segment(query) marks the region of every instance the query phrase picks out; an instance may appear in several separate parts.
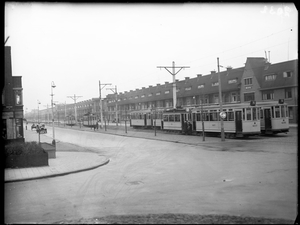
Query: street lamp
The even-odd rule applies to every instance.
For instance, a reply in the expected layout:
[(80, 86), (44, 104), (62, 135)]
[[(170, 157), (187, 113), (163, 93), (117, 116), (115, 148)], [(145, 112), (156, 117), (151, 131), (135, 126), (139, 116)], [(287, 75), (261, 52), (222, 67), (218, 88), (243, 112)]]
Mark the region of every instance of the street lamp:
[(52, 145), (54, 145), (56, 151), (55, 135), (54, 124), (54, 119), (53, 104), (53, 88), (57, 87), (56, 86), (52, 80), (51, 87), (51, 100), (52, 116), (52, 124), (53, 138)]

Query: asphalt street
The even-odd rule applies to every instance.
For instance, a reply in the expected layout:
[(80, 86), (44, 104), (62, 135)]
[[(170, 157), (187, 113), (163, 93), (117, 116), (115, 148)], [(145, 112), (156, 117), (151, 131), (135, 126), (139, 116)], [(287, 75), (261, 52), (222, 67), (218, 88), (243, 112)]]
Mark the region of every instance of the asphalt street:
[[(224, 144), (217, 139), (204, 143), (200, 141), (193, 143), (189, 140), (184, 143), (176, 143), (176, 141), (166, 141), (107, 134), (90, 130), (80, 131), (75, 129), (55, 128), (57, 141), (71, 143), (87, 151), (97, 152), (111, 159), (109, 164), (93, 170), (61, 177), (5, 184), (5, 223), (51, 222), (114, 215), (165, 213), (212, 214), (226, 214), (238, 216), (251, 216), (288, 219), (295, 220), (297, 213), (297, 132), (294, 131), (274, 137), (259, 137), (251, 139), (227, 140)], [(51, 127), (46, 137), (51, 137)]]

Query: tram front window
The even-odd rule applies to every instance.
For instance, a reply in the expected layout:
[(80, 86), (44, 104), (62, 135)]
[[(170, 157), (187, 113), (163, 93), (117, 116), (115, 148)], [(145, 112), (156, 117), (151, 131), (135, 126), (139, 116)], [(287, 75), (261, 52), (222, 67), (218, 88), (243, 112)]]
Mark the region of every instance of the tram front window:
[(254, 108), (252, 109), (253, 113), (253, 120), (257, 120), (257, 112), (256, 108)]
[(251, 120), (251, 108), (247, 108), (246, 111), (246, 116), (247, 120)]
[(286, 108), (285, 110), (286, 106), (281, 106), (281, 114), (282, 118), (286, 117), (286, 113), (285, 115), (286, 110)]
[(275, 118), (280, 118), (280, 106), (275, 106)]

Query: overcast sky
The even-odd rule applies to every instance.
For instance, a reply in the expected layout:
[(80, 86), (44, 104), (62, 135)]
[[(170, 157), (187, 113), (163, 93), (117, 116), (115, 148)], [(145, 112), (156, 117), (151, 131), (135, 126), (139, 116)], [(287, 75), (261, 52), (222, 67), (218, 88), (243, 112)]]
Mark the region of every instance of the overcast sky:
[[(186, 77), (194, 78), (198, 74), (208, 75), (212, 70), (217, 70), (217, 56), (222, 66), (243, 67), (247, 57), (265, 57), (265, 50), (269, 54), (271, 63), (282, 62), (298, 58), (298, 12), (293, 3), (241, 3), (223, 4), (217, 3), (195, 4), (101, 4), (41, 3), (5, 3), (5, 39), (9, 36), (6, 46), (11, 46), (13, 76), (22, 76), (24, 110), (30, 111), (37, 108), (38, 99), (42, 109), (51, 104), (51, 81), (55, 82), (54, 101), (61, 103), (74, 103), (72, 99), (66, 97), (72, 95), (83, 96), (76, 101), (87, 100), (99, 96), (99, 80), (103, 83), (111, 83), (113, 88), (117, 86), (119, 92), (129, 91), (151, 85), (162, 84), (166, 81), (172, 82), (172, 76), (164, 69), (158, 69), (157, 66), (171, 66), (173, 60), (176, 66), (190, 66), (176, 74), (176, 79), (182, 80)], [(102, 91), (102, 98), (113, 92), (105, 87)]]

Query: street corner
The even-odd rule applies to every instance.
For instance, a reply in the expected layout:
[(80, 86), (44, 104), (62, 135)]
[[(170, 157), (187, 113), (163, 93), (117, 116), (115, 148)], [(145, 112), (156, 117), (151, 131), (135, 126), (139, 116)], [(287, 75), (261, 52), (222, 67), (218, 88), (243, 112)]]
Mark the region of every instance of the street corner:
[(110, 159), (102, 155), (92, 152), (74, 152), (70, 151), (60, 152), (58, 151), (55, 159), (49, 159), (49, 167), (54, 168), (58, 171), (61, 171), (61, 173), (81, 172), (82, 171), (94, 169), (101, 166), (105, 165), (109, 163)]

